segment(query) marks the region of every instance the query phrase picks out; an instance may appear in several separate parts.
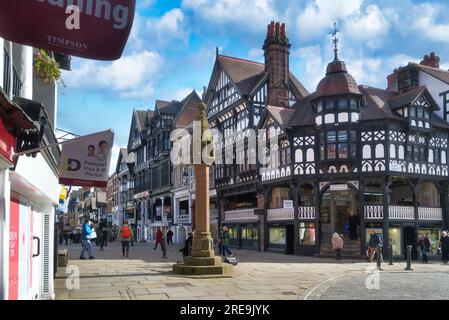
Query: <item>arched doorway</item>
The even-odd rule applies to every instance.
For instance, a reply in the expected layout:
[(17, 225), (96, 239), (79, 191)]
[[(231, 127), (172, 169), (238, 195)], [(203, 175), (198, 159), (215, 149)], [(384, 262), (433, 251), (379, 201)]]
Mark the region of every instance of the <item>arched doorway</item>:
[(330, 239), (332, 233), (337, 232), (340, 234), (346, 234), (349, 238), (350, 234), (348, 228), (344, 226), (349, 221), (354, 228), (355, 232), (355, 237), (352, 237), (352, 241), (358, 238), (357, 224), (358, 226), (359, 217), (357, 197), (357, 190), (351, 185), (346, 183), (338, 184), (329, 184), (321, 193), (320, 217), (321, 233), (321, 239), (326, 241)]

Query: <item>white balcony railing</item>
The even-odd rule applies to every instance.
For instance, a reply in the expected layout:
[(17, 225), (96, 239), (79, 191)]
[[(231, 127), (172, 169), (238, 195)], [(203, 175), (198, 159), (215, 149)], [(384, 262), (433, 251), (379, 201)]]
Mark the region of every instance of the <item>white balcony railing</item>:
[(315, 207), (299, 207), (298, 210), (298, 215), (299, 219), (306, 220), (311, 220), (315, 219)]
[(364, 215), (365, 219), (383, 219), (383, 206), (376, 206), (373, 205), (369, 206), (365, 206), (364, 209)]
[(418, 210), (418, 214), (419, 220), (429, 220), (442, 221), (442, 208), (435, 208), (423, 207), (419, 207)]
[(190, 221), (189, 217), (191, 216), (188, 215), (179, 215), (177, 218), (177, 222), (180, 223), (189, 223)]
[(294, 210), (293, 208), (287, 209), (289, 208), (278, 208), (276, 209), (268, 209), (267, 213), (267, 217), (268, 221), (281, 220), (294, 220)]
[(258, 216), (254, 214), (254, 208), (250, 208), (252, 209), (229, 210), (224, 212), (225, 217), (225, 221), (231, 221), (248, 220), (252, 220), (256, 221), (258, 220)]
[(415, 211), (414, 207), (410, 206), (389, 206), (389, 218), (395, 220), (414, 220), (415, 218), (414, 209)]

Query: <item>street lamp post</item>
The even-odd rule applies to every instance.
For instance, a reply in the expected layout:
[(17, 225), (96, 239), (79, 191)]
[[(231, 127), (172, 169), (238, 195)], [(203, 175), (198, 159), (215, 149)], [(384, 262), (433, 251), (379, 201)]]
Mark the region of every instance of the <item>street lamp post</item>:
[[(210, 231), (209, 185), (209, 164), (202, 162), (198, 164), (193, 164), (195, 171), (195, 208), (194, 213), (195, 229), (192, 242), (192, 249), (191, 256), (184, 257), (184, 263), (174, 264), (173, 269), (176, 273), (197, 275), (208, 274), (223, 274), (233, 272), (233, 266), (222, 262), (221, 257), (215, 255), (212, 245), (212, 239)], [(204, 103), (199, 104), (199, 116), (197, 120), (201, 122), (201, 152), (205, 146), (212, 142), (212, 139), (208, 137), (210, 134), (206, 111), (206, 107)]]

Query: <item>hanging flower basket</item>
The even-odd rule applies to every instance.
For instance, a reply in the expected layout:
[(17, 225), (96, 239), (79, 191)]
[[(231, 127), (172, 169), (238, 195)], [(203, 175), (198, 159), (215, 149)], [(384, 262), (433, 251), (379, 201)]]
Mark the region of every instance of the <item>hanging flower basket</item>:
[(42, 49), (34, 49), (34, 65), (36, 76), (40, 78), (46, 82), (57, 82), (61, 80), (61, 72), (58, 63), (52, 58)]

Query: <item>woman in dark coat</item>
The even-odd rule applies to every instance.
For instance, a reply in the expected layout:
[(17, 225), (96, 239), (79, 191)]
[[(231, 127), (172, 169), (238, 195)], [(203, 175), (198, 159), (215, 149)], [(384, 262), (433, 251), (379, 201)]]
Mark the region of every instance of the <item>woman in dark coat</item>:
[(192, 247), (193, 233), (188, 233), (189, 237), (186, 239), (184, 247), (179, 251), (181, 251), (183, 252), (183, 256), (185, 257), (190, 255)]

